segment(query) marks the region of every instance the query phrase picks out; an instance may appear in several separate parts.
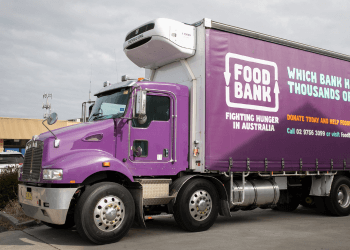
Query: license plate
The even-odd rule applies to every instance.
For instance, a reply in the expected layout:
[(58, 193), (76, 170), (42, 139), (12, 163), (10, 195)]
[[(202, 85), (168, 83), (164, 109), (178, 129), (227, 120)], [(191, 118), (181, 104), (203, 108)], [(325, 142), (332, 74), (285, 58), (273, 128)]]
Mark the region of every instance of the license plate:
[(32, 200), (32, 193), (30, 192), (26, 192), (26, 199), (28, 200)]

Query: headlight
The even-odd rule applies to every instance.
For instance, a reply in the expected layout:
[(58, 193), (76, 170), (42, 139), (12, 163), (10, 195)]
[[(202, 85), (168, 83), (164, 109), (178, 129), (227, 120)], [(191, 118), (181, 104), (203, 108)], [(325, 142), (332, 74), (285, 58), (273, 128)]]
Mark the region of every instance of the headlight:
[(44, 169), (43, 172), (43, 179), (46, 180), (62, 180), (63, 174), (63, 170), (61, 169)]

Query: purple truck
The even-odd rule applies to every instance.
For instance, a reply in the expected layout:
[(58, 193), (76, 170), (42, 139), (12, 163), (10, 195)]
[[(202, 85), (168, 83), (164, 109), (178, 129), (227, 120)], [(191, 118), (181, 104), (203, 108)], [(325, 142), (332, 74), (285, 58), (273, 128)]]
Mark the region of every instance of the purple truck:
[[(124, 51), (129, 59), (138, 66), (146, 69), (146, 79), (133, 80), (124, 75), (121, 82), (106, 86), (95, 94), (97, 98), (87, 122), (35, 136), (28, 142), (23, 166), (20, 171), (19, 200), (26, 214), (53, 228), (69, 228), (75, 225), (79, 234), (84, 238), (98, 244), (120, 241), (135, 221), (140, 227), (146, 227), (145, 220), (152, 218), (173, 216), (180, 227), (188, 231), (202, 231), (211, 228), (218, 215), (230, 216), (233, 211), (267, 208), (283, 211), (293, 211), (300, 205), (314, 207), (322, 213), (346, 217), (350, 212), (350, 106), (350, 56), (216, 22), (206, 18), (192, 25), (161, 18), (144, 24), (127, 34), (124, 45)], [(49, 117), (49, 124), (55, 122), (54, 114)]]

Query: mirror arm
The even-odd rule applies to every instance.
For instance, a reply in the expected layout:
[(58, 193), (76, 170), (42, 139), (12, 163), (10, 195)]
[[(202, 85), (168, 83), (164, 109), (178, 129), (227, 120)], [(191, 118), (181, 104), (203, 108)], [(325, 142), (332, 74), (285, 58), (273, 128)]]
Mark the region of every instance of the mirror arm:
[(125, 119), (129, 121), (130, 120), (135, 119), (133, 118), (123, 117), (119, 117), (119, 119)]
[(117, 119), (124, 119), (128, 120), (128, 121), (133, 119), (137, 119), (139, 117), (134, 117), (130, 118), (126, 117), (120, 117)]
[(48, 129), (55, 138), (57, 140), (58, 140), (57, 136), (47, 127), (44, 123), (48, 118), (44, 120), (43, 120), (42, 124)]

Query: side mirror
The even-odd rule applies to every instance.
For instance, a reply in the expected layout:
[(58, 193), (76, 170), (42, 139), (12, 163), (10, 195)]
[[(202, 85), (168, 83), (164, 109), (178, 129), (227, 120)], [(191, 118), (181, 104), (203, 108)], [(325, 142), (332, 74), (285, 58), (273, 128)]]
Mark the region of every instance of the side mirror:
[(141, 125), (146, 123), (147, 119), (147, 115), (142, 115), (140, 114), (137, 119), (139, 124), (141, 124)]
[(139, 145), (135, 150), (134, 148), (134, 152), (137, 157), (140, 157), (142, 154), (142, 149)]
[(147, 92), (143, 90), (144, 91), (141, 91), (137, 92), (136, 105), (136, 114), (139, 115), (146, 115), (146, 94)]
[(56, 123), (58, 119), (58, 116), (56, 112), (52, 112), (54, 113), (51, 113), (47, 119), (47, 121), (48, 125), (52, 125)]

